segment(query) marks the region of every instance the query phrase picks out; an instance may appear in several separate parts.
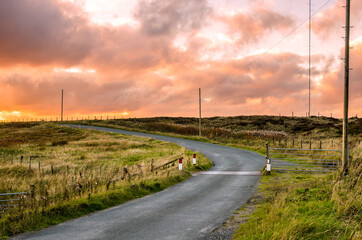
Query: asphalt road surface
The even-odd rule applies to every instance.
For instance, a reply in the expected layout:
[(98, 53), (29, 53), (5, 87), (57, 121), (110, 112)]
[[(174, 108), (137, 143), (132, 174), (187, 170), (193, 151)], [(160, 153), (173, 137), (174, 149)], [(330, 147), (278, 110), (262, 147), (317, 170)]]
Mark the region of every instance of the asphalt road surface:
[(15, 236), (14, 239), (35, 239), (39, 240), (76, 239), (126, 239), (137, 240), (150, 239), (154, 240), (169, 239), (203, 239), (210, 231), (219, 226), (251, 197), (255, 191), (260, 177), (256, 174), (265, 164), (264, 157), (254, 152), (213, 144), (155, 135), (99, 127), (68, 125), (70, 126), (138, 136), (155, 138), (163, 141), (172, 142), (189, 149), (203, 154), (214, 162), (215, 166), (209, 171), (192, 177), (163, 191), (85, 216), (56, 225), (34, 233)]

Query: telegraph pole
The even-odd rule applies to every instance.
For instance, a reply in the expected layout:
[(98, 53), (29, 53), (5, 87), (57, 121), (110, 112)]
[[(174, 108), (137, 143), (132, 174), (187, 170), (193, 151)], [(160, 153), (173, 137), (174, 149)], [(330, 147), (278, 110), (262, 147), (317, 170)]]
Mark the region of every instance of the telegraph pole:
[(201, 88), (199, 88), (199, 136), (201, 136)]
[(349, 52), (350, 46), (349, 48), (350, 32), (350, 0), (346, 0), (346, 15), (345, 38), (345, 62), (344, 85), (344, 107), (343, 111), (344, 115), (343, 116), (343, 138), (342, 161), (342, 170), (344, 175), (348, 174), (349, 155), (348, 144), (348, 118), (349, 96)]
[(312, 116), (311, 115), (311, 0), (309, 0), (309, 69), (308, 74), (309, 78), (309, 96), (308, 113), (308, 117)]
[(62, 88), (61, 101), (61, 121), (63, 121), (63, 90)]

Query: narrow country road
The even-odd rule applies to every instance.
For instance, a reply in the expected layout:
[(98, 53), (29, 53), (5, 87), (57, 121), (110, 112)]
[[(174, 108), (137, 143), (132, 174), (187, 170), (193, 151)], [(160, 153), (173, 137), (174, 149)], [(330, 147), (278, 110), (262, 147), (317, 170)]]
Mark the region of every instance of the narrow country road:
[(163, 136), (105, 128), (88, 126), (68, 125), (69, 126), (138, 136), (155, 138), (163, 141), (172, 142), (189, 149), (203, 154), (212, 160), (216, 165), (206, 174), (200, 174), (160, 192), (76, 219), (65, 222), (34, 233), (15, 236), (14, 239), (35, 239), (39, 240), (76, 239), (101, 239), (105, 240), (112, 239), (139, 240), (148, 239), (152, 240), (171, 239), (201, 239), (212, 230), (220, 225), (250, 198), (255, 191), (260, 177), (254, 173), (258, 171), (266, 164), (263, 156), (253, 152), (224, 146)]

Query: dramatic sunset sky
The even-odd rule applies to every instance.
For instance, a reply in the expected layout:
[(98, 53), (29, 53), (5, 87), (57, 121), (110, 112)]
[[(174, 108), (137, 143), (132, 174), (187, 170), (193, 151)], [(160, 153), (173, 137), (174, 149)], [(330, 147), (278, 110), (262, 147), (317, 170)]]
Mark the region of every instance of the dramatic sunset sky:
[[(64, 89), (64, 114), (69, 117), (103, 115), (137, 117), (164, 116), (198, 116), (198, 88), (202, 89), (203, 116), (219, 116), (260, 114), (271, 115), (292, 115), (304, 116), (308, 110), (308, 0), (89, 0), (0, 0), (0, 120), (52, 117), (60, 117), (61, 89)], [(312, 85), (311, 114), (342, 117), (343, 83), (344, 30), (345, 18), (344, 0), (312, 0), (312, 17)], [(350, 116), (362, 115), (362, 0), (351, 0), (351, 44), (353, 48), (351, 52), (350, 101)]]

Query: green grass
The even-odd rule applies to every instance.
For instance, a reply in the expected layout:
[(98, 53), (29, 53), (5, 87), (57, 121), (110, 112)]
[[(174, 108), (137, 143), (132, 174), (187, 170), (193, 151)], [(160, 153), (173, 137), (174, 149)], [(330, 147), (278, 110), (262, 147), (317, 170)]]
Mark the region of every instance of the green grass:
[(362, 144), (356, 144), (351, 150), (352, 159), (350, 161), (348, 175), (342, 176), (339, 172), (328, 174), (273, 173), (269, 176), (263, 176), (261, 182), (258, 194), (262, 196), (261, 200), (256, 205), (256, 211), (249, 216), (247, 223), (241, 225), (234, 236), (234, 239), (361, 239), (362, 237), (362, 165)]
[[(338, 211), (338, 205), (333, 195), (336, 191), (334, 187), (336, 183), (335, 176), (322, 174), (317, 175), (309, 174), (282, 174), (274, 173), (269, 176), (263, 176), (259, 189), (259, 193), (264, 197), (256, 205), (256, 210), (249, 217), (246, 223), (241, 225), (233, 237), (233, 239), (336, 239), (360, 239), (361, 235), (361, 208), (353, 214), (344, 214)], [(361, 200), (357, 200), (349, 207), (356, 211), (356, 207), (361, 207)]]

